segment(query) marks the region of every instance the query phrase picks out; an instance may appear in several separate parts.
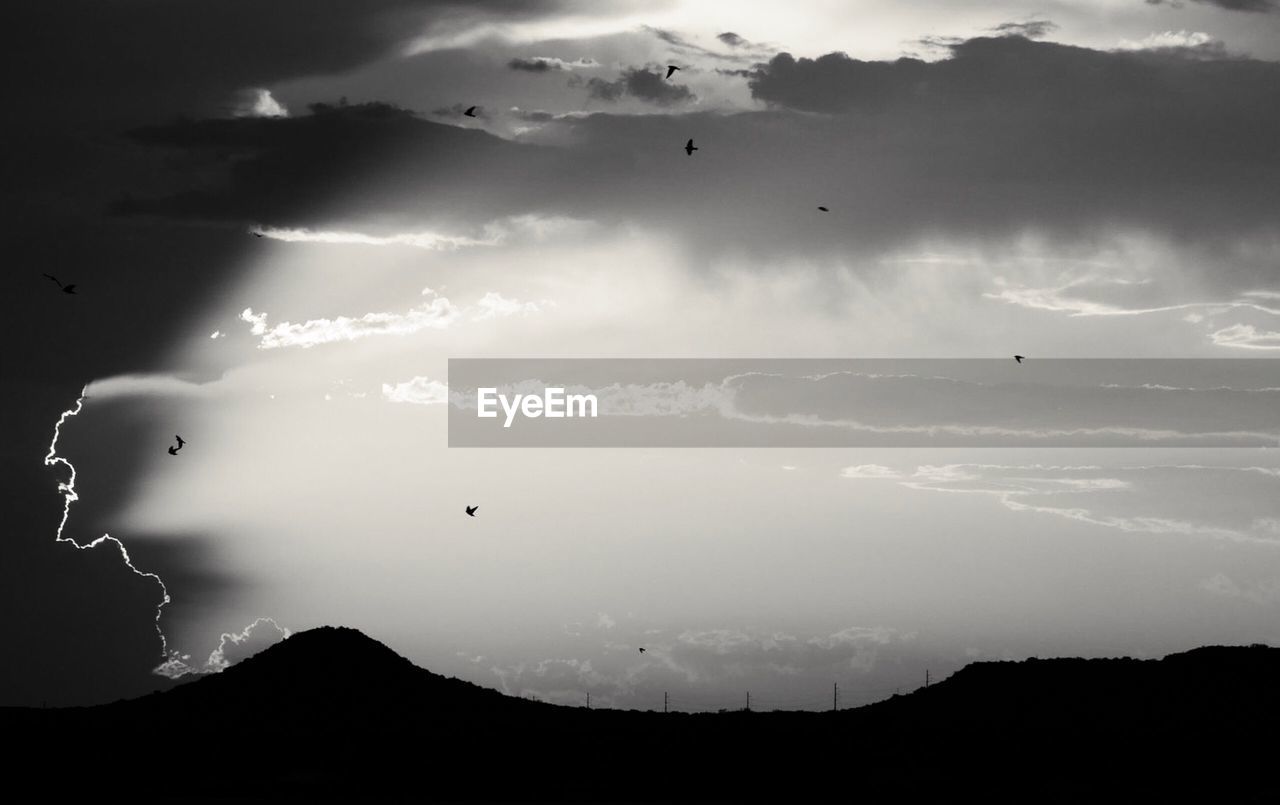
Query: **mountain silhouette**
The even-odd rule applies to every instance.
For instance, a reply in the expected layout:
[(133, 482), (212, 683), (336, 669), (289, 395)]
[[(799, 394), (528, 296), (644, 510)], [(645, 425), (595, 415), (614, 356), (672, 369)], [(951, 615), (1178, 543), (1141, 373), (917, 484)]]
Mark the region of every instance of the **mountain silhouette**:
[(1059, 659), (972, 663), (939, 683), (868, 706), (836, 712), (667, 713), (597, 709), (541, 703), (429, 672), (355, 629), (326, 627), (299, 633), (225, 670), (142, 698), (86, 708), (0, 708), (0, 727), (16, 739), (6, 753), (34, 795), (53, 797), (174, 791), (216, 796), (617, 801), (720, 800), (806, 801), (830, 798), (830, 785), (847, 795), (906, 798), (923, 794), (1034, 800), (1107, 799), (1202, 792), (1220, 799), (1268, 791), (1273, 726), (1280, 713), (1280, 650), (1262, 646), (1201, 648), (1159, 659)]

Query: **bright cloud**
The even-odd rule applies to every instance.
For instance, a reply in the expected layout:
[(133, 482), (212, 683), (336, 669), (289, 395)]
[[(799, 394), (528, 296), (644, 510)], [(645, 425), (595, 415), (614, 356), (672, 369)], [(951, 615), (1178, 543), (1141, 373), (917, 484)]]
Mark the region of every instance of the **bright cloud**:
[(475, 320), (483, 320), (520, 314), (540, 313), (543, 308), (536, 302), (522, 302), (518, 300), (505, 298), (500, 293), (491, 291), (485, 294), (477, 303), (480, 312), (475, 316)]
[(868, 464), (864, 465), (856, 465), (845, 467), (841, 472), (841, 477), (852, 479), (895, 479), (903, 477), (899, 472), (883, 465)]
[(452, 250), (464, 247), (496, 245), (497, 239), (476, 239), (463, 236), (446, 235), (428, 231), (379, 236), (350, 231), (315, 231), (305, 228), (293, 229), (262, 227), (250, 230), (269, 239), (292, 243), (352, 244), (378, 246), (399, 245), (431, 250)]
[(268, 89), (262, 88), (252, 88), (239, 93), (236, 107), (232, 113), (237, 117), (287, 117), (289, 113), (287, 108), (276, 100)]
[(1260, 330), (1252, 325), (1237, 324), (1215, 331), (1209, 335), (1215, 345), (1247, 349), (1266, 350), (1280, 349), (1280, 331), (1266, 331)]
[(406, 403), (423, 405), (442, 404), (448, 402), (448, 386), (440, 381), (430, 379), (425, 376), (416, 376), (411, 379), (397, 384), (382, 384), (382, 395), (385, 400), (396, 403)]
[(426, 301), (404, 313), (370, 313), (358, 318), (341, 316), (333, 319), (315, 319), (300, 323), (283, 322), (269, 327), (266, 313), (256, 313), (250, 308), (246, 308), (239, 317), (250, 325), (250, 333), (260, 337), (259, 349), (271, 349), (297, 346), (305, 349), (323, 344), (356, 340), (372, 336), (387, 335), (406, 335), (428, 329), (441, 329), (449, 327), (459, 319), (461, 314), (448, 298), (438, 295), (430, 287), (422, 291)]

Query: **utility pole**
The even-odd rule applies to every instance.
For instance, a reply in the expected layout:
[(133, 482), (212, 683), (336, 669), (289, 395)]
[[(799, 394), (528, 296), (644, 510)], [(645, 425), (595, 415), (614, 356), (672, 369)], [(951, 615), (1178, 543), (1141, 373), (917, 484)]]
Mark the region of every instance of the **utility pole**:
[(751, 708), (750, 703), (750, 695), (749, 690), (746, 694), (746, 711), (750, 711)]
[(668, 714), (668, 706), (669, 704), (668, 693), (664, 691), (664, 708), (663, 712)]
[(925, 687), (928, 688), (930, 683), (930, 673), (928, 669), (926, 669), (926, 676)]
[(587, 692), (586, 697), (586, 706), (589, 710), (591, 706), (590, 701), (590, 694), (591, 693)]
[(833, 711), (838, 711), (838, 683), (833, 683)]

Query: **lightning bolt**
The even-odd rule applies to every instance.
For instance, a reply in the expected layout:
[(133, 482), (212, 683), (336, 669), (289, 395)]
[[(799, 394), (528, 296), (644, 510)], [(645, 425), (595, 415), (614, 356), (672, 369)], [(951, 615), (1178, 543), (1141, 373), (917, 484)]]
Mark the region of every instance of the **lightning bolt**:
[(79, 499), (75, 490), (76, 470), (71, 462), (57, 454), (57, 444), (61, 434), (61, 429), (68, 419), (81, 413), (88, 386), (83, 387), (74, 407), (63, 411), (55, 426), (48, 452), (44, 458), (44, 465), (51, 467), (62, 465), (69, 471), (68, 481), (58, 483), (59, 491), (63, 493), (64, 501), (62, 516), (57, 528), (55, 542), (67, 543), (80, 550), (90, 550), (109, 541), (116, 546), (125, 565), (136, 575), (154, 581), (162, 590), (162, 599), (155, 608), (154, 626), (161, 643), (162, 662), (151, 670), (154, 674), (174, 678), (188, 674), (216, 673), (228, 667), (224, 654), (228, 641), (237, 645), (248, 640), (255, 627), (267, 622), (285, 638), (290, 637), (290, 630), (268, 617), (257, 618), (238, 633), (222, 633), (219, 645), (202, 668), (188, 666), (184, 661), (188, 656), (170, 648), (160, 622), (164, 606), (171, 602), (169, 591), (160, 576), (155, 573), (142, 571), (134, 565), (126, 547), (118, 538), (105, 534), (86, 544), (81, 544), (63, 534), (72, 504)]
[(177, 652), (170, 652), (167, 640), (160, 623), (163, 607), (172, 601), (167, 588), (160, 576), (151, 572), (144, 572), (134, 565), (126, 547), (120, 540), (106, 533), (86, 544), (81, 544), (63, 534), (68, 519), (71, 505), (79, 499), (75, 490), (76, 470), (71, 462), (57, 454), (57, 444), (61, 434), (61, 429), (68, 419), (79, 414), (82, 408), (87, 386), (82, 389), (74, 407), (63, 411), (56, 424), (48, 452), (44, 458), (44, 466), (65, 466), (70, 473), (67, 482), (59, 482), (58, 487), (65, 497), (62, 516), (57, 528), (55, 542), (67, 543), (80, 550), (89, 550), (107, 542), (113, 543), (117, 548), (125, 565), (136, 575), (157, 582), (163, 595), (155, 611), (155, 628), (161, 643), (161, 656), (167, 660), (173, 659)]

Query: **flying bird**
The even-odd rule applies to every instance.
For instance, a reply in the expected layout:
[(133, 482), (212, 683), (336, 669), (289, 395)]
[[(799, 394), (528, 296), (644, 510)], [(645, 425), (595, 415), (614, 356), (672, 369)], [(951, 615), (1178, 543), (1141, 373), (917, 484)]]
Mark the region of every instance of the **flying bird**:
[(696, 146), (693, 145), (693, 140), (689, 139), (684, 149), (687, 155), (691, 156), (694, 151), (699, 150)]
[(176, 456), (178, 452), (178, 448), (171, 446), (167, 448), (168, 453), (172, 456)]
[(74, 284), (63, 285), (56, 277), (46, 274), (41, 275), (56, 283), (64, 293), (75, 294), (76, 285)]
[(639, 653), (643, 653), (642, 654), (646, 652), (646, 649), (642, 647), (639, 648)]
[(476, 117), (475, 113), (477, 108), (478, 107), (474, 105), (465, 110), (464, 115), (470, 117)]
[(263, 233), (254, 230), (253, 234), (255, 237), (260, 238), (264, 237)]
[(185, 444), (185, 442), (180, 435), (176, 435), (175, 438), (177, 441), (177, 449), (181, 449)]
[(824, 212), (829, 212), (828, 208), (824, 206), (818, 206), (817, 209)]
[(468, 516), (474, 517), (477, 510), (478, 510), (478, 506), (466, 506), (465, 511)]
[(1016, 355), (1014, 356), (1013, 356), (1016, 362), (1020, 364), (1025, 360), (1025, 357), (1020, 355)]
[(670, 79), (674, 72), (678, 71), (682, 68), (674, 65), (668, 65), (666, 74), (665, 79)]

